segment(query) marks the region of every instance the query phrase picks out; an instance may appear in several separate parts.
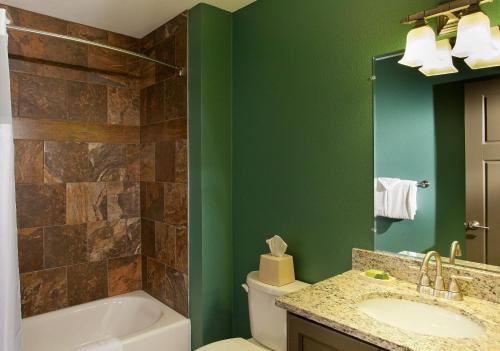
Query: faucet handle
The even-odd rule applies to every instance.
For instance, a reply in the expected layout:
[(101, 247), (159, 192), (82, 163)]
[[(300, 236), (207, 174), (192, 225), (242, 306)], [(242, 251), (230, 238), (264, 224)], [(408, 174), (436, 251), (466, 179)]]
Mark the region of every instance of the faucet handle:
[(460, 287), (457, 281), (465, 281), (469, 282), (473, 281), (473, 278), (468, 276), (461, 276), (452, 274), (451, 277), (451, 281), (449, 287), (449, 292), (456, 293), (457, 293), (461, 292)]
[(466, 281), (470, 282), (474, 279), (471, 277), (465, 276), (461, 276), (452, 274), (451, 276), (451, 280), (448, 289), (447, 298), (451, 300), (459, 301), (463, 300), (463, 294), (457, 281), (461, 280), (462, 281)]

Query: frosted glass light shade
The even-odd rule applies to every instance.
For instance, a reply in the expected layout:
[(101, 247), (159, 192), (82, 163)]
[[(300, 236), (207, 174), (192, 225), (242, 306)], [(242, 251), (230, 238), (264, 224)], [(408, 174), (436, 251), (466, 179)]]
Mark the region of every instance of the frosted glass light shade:
[(489, 17), (480, 11), (463, 16), (460, 20), (458, 26), (456, 43), (451, 54), (456, 57), (463, 58), (480, 53), (483, 53), (491, 49), (492, 45), (490, 22)]
[(435, 58), (431, 61), (423, 66), (418, 70), (426, 76), (432, 76), (456, 73), (458, 72), (453, 63), (451, 52), (452, 51), (451, 46), (449, 39), (444, 39), (437, 42), (437, 53)]
[(500, 66), (500, 27), (491, 27), (491, 34), (493, 47), (489, 50), (485, 52), (479, 54), (475, 54), (468, 57), (465, 61), (470, 68), (475, 69), (479, 69)]
[(436, 37), (435, 33), (431, 27), (427, 25), (419, 27), (413, 29), (408, 33), (405, 53), (402, 59), (397, 63), (411, 67), (418, 67), (423, 66), (434, 59), (436, 55)]

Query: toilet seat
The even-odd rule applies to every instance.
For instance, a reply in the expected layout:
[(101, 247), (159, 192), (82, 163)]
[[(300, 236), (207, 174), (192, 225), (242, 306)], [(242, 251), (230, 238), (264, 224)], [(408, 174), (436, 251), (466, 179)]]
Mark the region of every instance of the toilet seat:
[(257, 351), (267, 351), (268, 349), (251, 342), (242, 338), (234, 338), (232, 339), (228, 339), (217, 342), (215, 342), (197, 349), (197, 351)]

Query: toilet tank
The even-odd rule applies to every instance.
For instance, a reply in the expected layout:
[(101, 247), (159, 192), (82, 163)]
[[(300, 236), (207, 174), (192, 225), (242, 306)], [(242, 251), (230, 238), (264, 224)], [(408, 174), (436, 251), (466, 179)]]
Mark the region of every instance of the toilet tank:
[(273, 286), (263, 283), (259, 279), (259, 271), (248, 273), (247, 280), (250, 323), (252, 336), (256, 341), (270, 349), (276, 351), (286, 351), (287, 347), (286, 336), (286, 311), (276, 306), (275, 305), (275, 299), (280, 296), (297, 291), (310, 285), (299, 281), (279, 287)]

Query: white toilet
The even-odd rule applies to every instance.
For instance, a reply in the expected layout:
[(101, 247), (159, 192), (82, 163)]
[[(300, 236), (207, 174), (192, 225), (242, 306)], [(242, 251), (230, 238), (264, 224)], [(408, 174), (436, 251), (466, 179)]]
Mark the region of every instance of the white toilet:
[(286, 334), (286, 311), (275, 306), (275, 299), (280, 296), (297, 291), (310, 285), (304, 282), (296, 281), (293, 283), (279, 287), (269, 285), (262, 283), (259, 279), (259, 271), (248, 273), (247, 279), (247, 283), (242, 285), (248, 294), (249, 311), (252, 339), (248, 340), (237, 338), (224, 340), (210, 344), (198, 349), (198, 351), (261, 351), (265, 350), (282, 351), (286, 351), (287, 347)]

